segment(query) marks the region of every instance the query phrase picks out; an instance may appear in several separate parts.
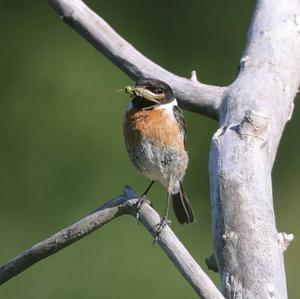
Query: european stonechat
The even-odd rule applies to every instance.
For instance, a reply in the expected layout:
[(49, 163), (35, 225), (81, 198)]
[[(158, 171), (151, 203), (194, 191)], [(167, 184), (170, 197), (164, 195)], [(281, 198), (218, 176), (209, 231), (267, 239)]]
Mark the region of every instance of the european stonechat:
[(147, 193), (155, 181), (159, 181), (167, 190), (168, 194), (165, 215), (163, 219), (163, 225), (168, 222), (168, 215), (170, 202), (172, 201), (175, 214), (179, 222), (183, 224), (193, 223), (195, 219), (193, 212), (182, 185), (182, 181), (186, 171), (188, 163), (188, 155), (186, 149), (186, 127), (182, 111), (178, 106), (177, 101), (170, 86), (160, 80), (152, 79), (139, 79), (133, 87), (129, 86), (125, 87), (125, 92), (129, 94), (132, 99), (126, 112), (123, 130), (126, 147), (131, 161), (141, 174), (150, 179), (151, 183), (143, 195)]

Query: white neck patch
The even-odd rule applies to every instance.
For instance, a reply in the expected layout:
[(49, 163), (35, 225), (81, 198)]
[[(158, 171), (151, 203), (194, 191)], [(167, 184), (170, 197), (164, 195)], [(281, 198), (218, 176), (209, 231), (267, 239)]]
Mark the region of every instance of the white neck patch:
[(178, 106), (177, 100), (175, 98), (172, 102), (164, 104), (159, 105), (156, 109), (163, 109), (169, 112), (173, 117), (173, 112), (174, 114), (173, 110), (174, 106)]

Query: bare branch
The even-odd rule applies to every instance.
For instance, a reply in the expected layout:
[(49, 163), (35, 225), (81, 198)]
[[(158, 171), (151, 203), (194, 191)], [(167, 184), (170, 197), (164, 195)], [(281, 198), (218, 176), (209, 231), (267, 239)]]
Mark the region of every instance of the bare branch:
[(226, 88), (202, 84), (195, 79), (189, 79), (178, 76), (164, 69), (144, 56), (118, 34), (99, 16), (94, 12), (81, 0), (47, 0), (50, 5), (54, 8), (64, 21), (68, 24), (92, 44), (97, 49), (134, 80), (141, 78), (150, 77), (160, 79), (166, 82), (172, 87), (181, 106), (186, 109), (194, 112), (206, 115), (215, 119), (218, 119), (218, 112), (221, 102), (222, 96)]
[(17, 275), (41, 260), (53, 254), (86, 236), (113, 219), (118, 216), (124, 214), (129, 207), (134, 204), (133, 202), (128, 200), (128, 202), (124, 196), (119, 196), (107, 202), (98, 209), (74, 224), (58, 232), (42, 242), (36, 244), (22, 253), (12, 260), (4, 264), (0, 268), (0, 285)]
[[(130, 187), (125, 187), (123, 194), (108, 201), (90, 214), (74, 224), (58, 232), (49, 238), (33, 246), (22, 253), (12, 260), (6, 263), (0, 267), (0, 284), (2, 284), (41, 260), (53, 254), (75, 242), (88, 235), (120, 215), (130, 214), (135, 217), (137, 212), (136, 207), (138, 196)], [(218, 289), (189, 253), (182, 243), (177, 238), (168, 225), (162, 231), (158, 240), (158, 243), (165, 252), (176, 267), (194, 289), (199, 296), (206, 299), (220, 299), (224, 298)], [(139, 220), (153, 236), (156, 236), (156, 229), (159, 224), (161, 219), (157, 212), (147, 204), (143, 204), (139, 211)]]

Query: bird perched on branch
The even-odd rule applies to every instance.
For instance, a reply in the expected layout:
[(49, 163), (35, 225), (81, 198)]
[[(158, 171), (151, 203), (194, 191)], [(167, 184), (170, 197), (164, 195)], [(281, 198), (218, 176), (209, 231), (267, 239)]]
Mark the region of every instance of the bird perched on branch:
[(146, 195), (155, 181), (159, 181), (167, 190), (168, 194), (165, 213), (160, 226), (160, 231), (168, 221), (168, 215), (170, 203), (172, 200), (175, 214), (179, 222), (183, 224), (193, 223), (195, 219), (193, 212), (182, 185), (182, 181), (186, 171), (188, 163), (188, 155), (186, 149), (186, 128), (185, 123), (181, 109), (179, 108), (171, 87), (164, 82), (154, 79), (140, 79), (133, 87), (128, 86), (124, 89), (132, 98), (125, 115), (124, 128), (123, 126), (125, 143), (130, 159), (139, 172), (151, 180), (150, 184), (143, 195)]

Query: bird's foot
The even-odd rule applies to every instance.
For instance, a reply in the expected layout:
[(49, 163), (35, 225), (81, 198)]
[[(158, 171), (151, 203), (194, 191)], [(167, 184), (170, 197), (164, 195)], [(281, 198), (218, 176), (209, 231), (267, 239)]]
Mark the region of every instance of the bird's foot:
[(140, 212), (141, 206), (145, 203), (150, 204), (148, 205), (152, 206), (152, 204), (150, 200), (148, 200), (146, 195), (142, 195), (139, 199), (137, 203), (136, 208), (137, 212), (136, 213), (136, 217), (138, 221), (139, 224), (140, 222)]
[(171, 220), (168, 220), (167, 217), (163, 217), (160, 222), (161, 223), (157, 224), (157, 228), (155, 237), (153, 242), (153, 246), (159, 239), (160, 235), (162, 231), (166, 225), (170, 225), (171, 224)]

